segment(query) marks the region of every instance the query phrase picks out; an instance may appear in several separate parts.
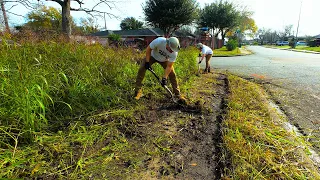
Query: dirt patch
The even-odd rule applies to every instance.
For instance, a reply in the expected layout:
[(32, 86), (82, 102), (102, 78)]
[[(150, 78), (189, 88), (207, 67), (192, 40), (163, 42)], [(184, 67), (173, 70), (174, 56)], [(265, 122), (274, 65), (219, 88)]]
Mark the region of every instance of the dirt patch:
[(160, 157), (156, 158), (151, 157), (143, 164), (146, 168), (144, 172), (141, 172), (139, 176), (148, 179), (158, 178), (165, 179), (220, 179), (224, 164), (221, 158), (221, 132), (220, 125), (222, 120), (222, 116), (225, 112), (225, 101), (228, 89), (226, 76), (218, 73), (211, 73), (207, 74), (203, 74), (195, 80), (196, 82), (192, 89), (188, 89), (187, 99), (189, 104), (184, 106), (177, 105), (167, 100), (164, 100), (158, 104), (148, 103), (146, 112), (143, 116), (139, 115), (138, 119), (142, 119), (150, 124), (143, 130), (150, 133), (156, 131), (173, 138), (168, 140), (153, 142), (155, 146), (165, 152)]

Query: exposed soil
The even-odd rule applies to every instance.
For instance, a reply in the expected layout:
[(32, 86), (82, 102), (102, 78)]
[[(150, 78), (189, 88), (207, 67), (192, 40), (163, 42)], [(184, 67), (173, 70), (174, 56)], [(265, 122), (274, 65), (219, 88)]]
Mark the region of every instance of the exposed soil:
[[(146, 172), (142, 173), (144, 178), (149, 179), (154, 178), (154, 173), (158, 179), (213, 179), (220, 179), (225, 164), (221, 154), (221, 141), (221, 125), (222, 117), (225, 112), (225, 100), (228, 92), (227, 77), (223, 74), (213, 73), (203, 74), (197, 79), (197, 83), (192, 89), (188, 89), (188, 94), (186, 94), (188, 101), (188, 105), (178, 105), (174, 103), (168, 98), (163, 100), (163, 102), (151, 103), (147, 96), (142, 99), (143, 103), (148, 103), (146, 113), (142, 116), (136, 118), (143, 121), (151, 126), (146, 125), (144, 132), (151, 131), (156, 131), (171, 135), (175, 142), (170, 144), (170, 152), (164, 155), (159, 159), (150, 158), (145, 161)], [(161, 144), (154, 144), (159, 148), (166, 147), (166, 143), (162, 142)]]

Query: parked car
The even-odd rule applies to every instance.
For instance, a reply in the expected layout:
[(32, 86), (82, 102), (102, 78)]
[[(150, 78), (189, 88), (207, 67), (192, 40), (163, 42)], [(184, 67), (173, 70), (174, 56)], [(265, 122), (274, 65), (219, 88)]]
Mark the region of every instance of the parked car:
[(298, 41), (296, 44), (296, 46), (306, 46), (308, 44), (306, 42), (302, 41)]
[(289, 45), (289, 42), (287, 41), (278, 41), (277, 40), (276, 45), (281, 46), (285, 45)]

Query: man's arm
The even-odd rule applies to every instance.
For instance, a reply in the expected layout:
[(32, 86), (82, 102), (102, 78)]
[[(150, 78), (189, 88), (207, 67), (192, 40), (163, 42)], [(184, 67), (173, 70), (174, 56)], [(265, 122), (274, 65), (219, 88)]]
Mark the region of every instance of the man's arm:
[(146, 50), (146, 62), (150, 62), (151, 52), (152, 50), (150, 46), (148, 44), (148, 46)]
[(205, 58), (206, 54), (202, 54), (202, 56), (200, 61), (201, 63), (204, 58)]

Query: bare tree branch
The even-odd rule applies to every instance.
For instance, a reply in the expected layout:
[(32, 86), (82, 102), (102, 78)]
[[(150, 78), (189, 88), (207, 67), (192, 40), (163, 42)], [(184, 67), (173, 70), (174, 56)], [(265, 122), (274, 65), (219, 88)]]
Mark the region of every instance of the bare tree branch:
[(36, 4), (34, 3), (33, 3), (28, 0), (5, 0), (2, 2), (9, 3), (18, 3), (22, 5), (28, 9), (31, 10), (35, 8), (32, 6)]
[(45, 0), (48, 1), (52, 1), (56, 2), (62, 6), (63, 5), (63, 1), (61, 0)]
[(14, 5), (13, 5), (8, 9), (6, 10), (9, 11), (14, 7), (18, 5), (16, 4)]
[(25, 18), (26, 18), (28, 17), (18, 14), (8, 11), (7, 12), (7, 13), (11, 14)]

